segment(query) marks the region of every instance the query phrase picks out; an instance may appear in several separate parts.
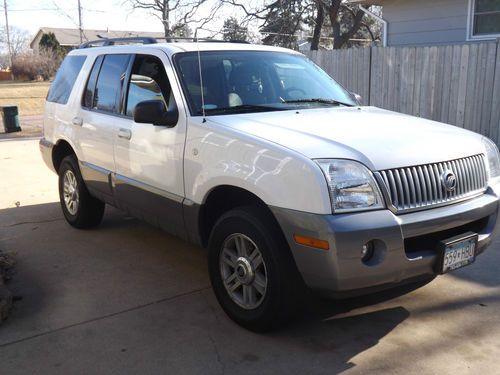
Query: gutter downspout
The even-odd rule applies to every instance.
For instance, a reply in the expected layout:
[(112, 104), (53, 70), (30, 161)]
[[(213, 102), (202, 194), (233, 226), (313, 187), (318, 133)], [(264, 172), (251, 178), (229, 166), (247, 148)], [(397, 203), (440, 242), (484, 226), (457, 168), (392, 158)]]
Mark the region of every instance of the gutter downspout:
[(369, 16), (375, 19), (381, 23), (383, 24), (383, 47), (387, 47), (388, 29), (388, 22), (384, 19), (365, 8), (361, 5), (359, 5), (359, 9)]

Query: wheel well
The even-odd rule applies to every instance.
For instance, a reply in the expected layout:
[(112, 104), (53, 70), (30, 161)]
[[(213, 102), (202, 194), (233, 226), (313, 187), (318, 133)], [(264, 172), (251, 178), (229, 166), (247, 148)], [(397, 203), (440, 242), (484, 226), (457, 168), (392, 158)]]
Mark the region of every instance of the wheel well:
[(278, 224), (274, 216), (268, 206), (258, 197), (254, 194), (244, 189), (232, 186), (220, 186), (211, 191), (205, 202), (202, 206), (200, 211), (199, 220), (200, 235), (203, 246), (207, 246), (209, 237), (213, 227), (218, 219), (225, 213), (230, 210), (238, 207), (247, 206), (254, 206), (258, 207), (267, 214)]
[(62, 161), (66, 156), (70, 155), (75, 154), (74, 150), (68, 142), (61, 140), (54, 146), (52, 153), (52, 159), (53, 165), (55, 170), (58, 171)]

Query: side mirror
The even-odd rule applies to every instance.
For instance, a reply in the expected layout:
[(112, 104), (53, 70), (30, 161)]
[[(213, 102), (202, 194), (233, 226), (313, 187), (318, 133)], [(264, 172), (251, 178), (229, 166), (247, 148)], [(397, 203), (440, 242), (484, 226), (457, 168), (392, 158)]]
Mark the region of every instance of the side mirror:
[(135, 107), (134, 112), (134, 121), (138, 123), (151, 123), (156, 126), (163, 126), (172, 127), (176, 125), (178, 121), (178, 112), (177, 108), (169, 110), (168, 111), (163, 101), (157, 100), (147, 100), (138, 103)]
[(362, 99), (361, 95), (360, 95), (356, 93), (352, 92), (351, 94), (353, 97), (358, 103), (359, 104), (361, 104)]

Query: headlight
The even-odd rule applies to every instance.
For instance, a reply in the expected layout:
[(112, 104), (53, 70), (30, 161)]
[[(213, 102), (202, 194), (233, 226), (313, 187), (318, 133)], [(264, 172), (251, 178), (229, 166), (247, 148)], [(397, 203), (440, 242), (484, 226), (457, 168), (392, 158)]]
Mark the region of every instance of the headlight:
[(384, 208), (383, 200), (378, 186), (370, 170), (358, 162), (347, 160), (325, 159), (315, 160), (320, 166), (324, 173), (329, 186), (333, 212), (339, 213), (366, 210), (379, 209)]
[(499, 152), (497, 146), (490, 140), (486, 138), (483, 138), (483, 142), (485, 149), (487, 160), (487, 166), (489, 181), (490, 184), (494, 184), (500, 181), (500, 163)]

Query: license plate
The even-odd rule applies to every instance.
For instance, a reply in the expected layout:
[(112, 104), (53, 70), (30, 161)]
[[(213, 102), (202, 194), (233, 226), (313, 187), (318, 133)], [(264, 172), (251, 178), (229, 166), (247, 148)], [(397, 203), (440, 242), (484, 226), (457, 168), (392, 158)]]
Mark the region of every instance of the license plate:
[(442, 263), (441, 272), (444, 273), (469, 265), (475, 261), (475, 253), (478, 235), (473, 233), (468, 234), (452, 238), (441, 242), (442, 254)]

